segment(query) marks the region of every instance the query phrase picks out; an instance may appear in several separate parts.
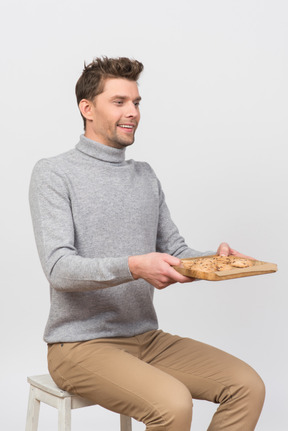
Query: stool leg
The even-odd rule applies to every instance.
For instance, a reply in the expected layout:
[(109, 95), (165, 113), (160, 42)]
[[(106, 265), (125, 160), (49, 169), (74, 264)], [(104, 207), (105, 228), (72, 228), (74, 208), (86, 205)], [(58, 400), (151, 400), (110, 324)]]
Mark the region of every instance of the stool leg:
[(58, 431), (71, 431), (71, 397), (67, 397), (60, 400), (59, 399), (58, 410)]
[(120, 417), (120, 430), (123, 431), (132, 431), (132, 422), (130, 417), (126, 416), (121, 414)]
[(35, 394), (35, 389), (31, 386), (30, 385), (30, 390), (28, 406), (27, 414), (26, 425), (25, 431), (37, 431), (39, 418), (40, 402), (40, 401), (36, 399)]

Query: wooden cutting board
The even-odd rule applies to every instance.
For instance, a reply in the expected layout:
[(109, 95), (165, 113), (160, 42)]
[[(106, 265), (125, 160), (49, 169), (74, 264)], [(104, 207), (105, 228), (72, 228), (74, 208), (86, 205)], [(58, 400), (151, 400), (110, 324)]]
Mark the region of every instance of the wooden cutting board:
[(195, 270), (188, 268), (189, 262), (200, 260), (207, 258), (218, 257), (215, 255), (212, 256), (204, 256), (193, 258), (189, 258), (181, 259), (182, 266), (173, 266), (177, 271), (183, 275), (194, 278), (212, 281), (219, 281), (250, 276), (259, 275), (276, 272), (278, 268), (276, 264), (257, 260), (247, 259), (251, 264), (251, 266), (244, 268), (235, 267), (233, 269), (217, 271), (217, 270), (208, 272), (206, 271)]

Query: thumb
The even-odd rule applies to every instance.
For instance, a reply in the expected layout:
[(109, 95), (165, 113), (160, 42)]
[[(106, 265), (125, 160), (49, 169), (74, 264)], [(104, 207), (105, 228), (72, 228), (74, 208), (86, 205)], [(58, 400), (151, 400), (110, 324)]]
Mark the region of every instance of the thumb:
[(172, 256), (168, 254), (164, 254), (164, 261), (170, 265), (173, 266), (179, 265), (181, 264), (181, 260), (178, 258), (174, 256)]
[(224, 242), (223, 243), (222, 242), (218, 248), (217, 253), (217, 254), (221, 256), (228, 256), (230, 252), (230, 248), (228, 244)]

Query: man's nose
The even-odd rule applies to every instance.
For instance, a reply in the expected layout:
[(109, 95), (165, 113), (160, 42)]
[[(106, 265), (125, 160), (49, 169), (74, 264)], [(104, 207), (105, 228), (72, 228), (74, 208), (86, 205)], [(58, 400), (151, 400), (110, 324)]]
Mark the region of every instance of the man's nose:
[(127, 106), (126, 117), (135, 117), (139, 115), (139, 109), (134, 105), (136, 104), (132, 103)]

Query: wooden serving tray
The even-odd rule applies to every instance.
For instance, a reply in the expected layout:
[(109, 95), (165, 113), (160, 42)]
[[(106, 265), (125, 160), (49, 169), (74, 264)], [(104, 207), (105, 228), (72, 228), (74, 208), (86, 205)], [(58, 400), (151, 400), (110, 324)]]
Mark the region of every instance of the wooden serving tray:
[(193, 261), (201, 259), (202, 260), (206, 258), (216, 257), (218, 255), (213, 255), (211, 256), (204, 256), (193, 258), (187, 258), (181, 259), (183, 266), (173, 266), (180, 274), (193, 278), (206, 280), (213, 281), (218, 281), (231, 279), (264, 274), (276, 272), (278, 268), (276, 264), (272, 263), (249, 259), (246, 259), (253, 265), (245, 268), (234, 267), (233, 269), (209, 272), (190, 269), (191, 268), (185, 268), (185, 262)]

